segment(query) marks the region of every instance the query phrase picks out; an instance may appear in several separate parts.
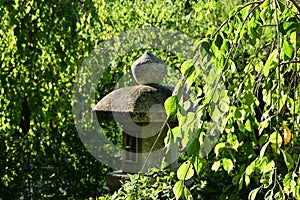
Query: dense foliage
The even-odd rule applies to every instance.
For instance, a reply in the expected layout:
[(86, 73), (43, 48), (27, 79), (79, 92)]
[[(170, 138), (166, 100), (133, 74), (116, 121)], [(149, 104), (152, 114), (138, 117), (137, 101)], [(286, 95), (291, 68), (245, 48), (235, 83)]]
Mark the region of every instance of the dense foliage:
[[(152, 172), (148, 175), (132, 176), (129, 182), (111, 198), (146, 198), (207, 198), (212, 199), (267, 198), (271, 199), (300, 198), (299, 159), (299, 146), (300, 100), (299, 96), (300, 54), (300, 6), (293, 0), (265, 0), (248, 3), (236, 1), (122, 1), (111, 2), (102, 0), (61, 1), (21, 1), (13, 1), (1, 1), (0, 14), (0, 47), (1, 53), (0, 88), (0, 198), (6, 199), (31, 198), (35, 199), (48, 198), (60, 199), (65, 198), (82, 199), (101, 196), (106, 192), (103, 188), (105, 174), (111, 169), (97, 161), (84, 147), (78, 136), (74, 125), (72, 113), (72, 87), (80, 65), (96, 45), (110, 38), (114, 35), (131, 29), (153, 27), (178, 30), (198, 40), (193, 47), (198, 54), (194, 59), (178, 65), (179, 61), (170, 59), (170, 52), (156, 51), (157, 55), (169, 64), (179, 68), (182, 75), (182, 81), (178, 84), (178, 88), (188, 85), (191, 91), (191, 101), (199, 106), (195, 112), (188, 110), (180, 92), (165, 105), (169, 115), (176, 114), (179, 120), (179, 126), (168, 133), (167, 146), (171, 146), (176, 138), (180, 139), (182, 149), (187, 149), (177, 173), (166, 176), (166, 172)], [(109, 65), (105, 76), (101, 78), (97, 96), (98, 100), (113, 89), (114, 85), (138, 56), (140, 52), (134, 52), (123, 57), (115, 67)], [(107, 124), (108, 130), (107, 135), (114, 140), (114, 132), (119, 131), (114, 125)], [(213, 133), (221, 137), (211, 137), (210, 130), (211, 124), (215, 124)]]
[[(223, 186), (213, 190), (210, 198), (228, 198), (232, 199), (247, 198), (285, 199), (287, 197), (300, 198), (299, 160), (298, 136), (299, 130), (299, 96), (300, 44), (299, 40), (300, 30), (299, 5), (292, 1), (270, 1), (266, 0), (248, 3), (238, 7), (230, 12), (227, 20), (214, 32), (198, 42), (196, 48), (202, 47), (212, 60), (215, 67), (209, 69), (210, 64), (203, 63), (191, 65), (182, 65), (182, 73), (187, 79), (187, 84), (192, 83), (195, 90), (203, 89), (205, 96), (197, 96), (196, 100), (201, 106), (194, 114), (196, 119), (209, 114), (213, 123), (218, 122), (214, 127), (214, 132), (222, 132), (221, 137), (217, 142), (210, 132), (211, 128), (203, 122), (201, 127), (190, 127), (188, 131), (185, 125), (189, 118), (189, 112), (182, 112), (181, 103), (177, 105), (178, 109), (179, 129), (183, 131), (178, 137), (183, 137), (191, 131), (197, 131), (197, 139), (193, 138), (188, 150), (189, 159), (179, 167), (177, 174), (186, 170), (186, 176), (179, 179), (174, 188), (176, 198), (182, 197), (184, 188), (182, 181), (188, 179), (188, 174), (194, 174), (200, 180), (207, 180), (207, 191), (214, 188), (216, 183)], [(203, 158), (203, 154), (212, 144), (215, 150)], [(204, 73), (206, 77), (199, 79)], [(202, 72), (203, 66), (207, 71)], [(222, 117), (223, 112), (227, 113)]]

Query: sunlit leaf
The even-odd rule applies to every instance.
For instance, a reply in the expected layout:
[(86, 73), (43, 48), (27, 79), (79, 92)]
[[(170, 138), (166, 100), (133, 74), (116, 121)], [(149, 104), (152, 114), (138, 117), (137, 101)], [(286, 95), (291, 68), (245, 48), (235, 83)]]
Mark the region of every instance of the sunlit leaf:
[(179, 180), (187, 180), (191, 178), (194, 174), (193, 166), (192, 165), (190, 161), (188, 161), (181, 164), (182, 165), (178, 168), (177, 172), (177, 176)]
[(281, 151), (283, 155), (284, 161), (289, 171), (294, 167), (294, 162), (292, 156), (284, 150), (281, 150)]
[(253, 190), (249, 193), (248, 198), (250, 200), (255, 200), (257, 194), (261, 188), (260, 186), (259, 188), (257, 188)]
[(269, 140), (272, 144), (278, 144), (279, 148), (281, 146), (282, 142), (282, 138), (280, 134), (276, 132), (275, 132), (271, 134)]
[(245, 124), (245, 129), (250, 132), (254, 131), (253, 130), (251, 123), (252, 122), (248, 119)]
[(190, 191), (187, 187), (184, 187), (184, 196), (186, 200), (193, 200), (193, 197)]
[(288, 43), (289, 42), (285, 40), (284, 39), (282, 48), (284, 55), (286, 55), (288, 59), (291, 59), (293, 56), (294, 50), (293, 46)]
[(188, 60), (184, 62), (181, 67), (181, 72), (184, 76), (188, 76), (190, 75), (193, 68), (193, 64), (192, 60)]
[(195, 171), (196, 169), (197, 174), (201, 173), (204, 168), (206, 161), (204, 158), (200, 158), (199, 156), (195, 156), (193, 164)]
[(294, 181), (292, 176), (292, 172), (290, 172), (286, 174), (283, 180), (284, 191), (287, 195), (288, 194), (292, 192), (291, 189), (291, 188), (293, 181)]
[(270, 142), (268, 140), (267, 144), (266, 142), (262, 148), (261, 147), (260, 154), (260, 162), (262, 162), (262, 160), (265, 154), (265, 152)]
[(227, 158), (223, 158), (223, 168), (228, 172), (226, 173), (230, 173), (232, 170), (234, 166), (232, 160)]
[(169, 116), (172, 116), (176, 114), (178, 106), (178, 100), (176, 96), (172, 96), (170, 97), (165, 101), (164, 105), (166, 110), (166, 114)]
[(250, 176), (255, 170), (255, 161), (254, 161), (247, 167), (245, 173), (246, 171), (246, 174)]
[(263, 172), (264, 173), (270, 172), (270, 171), (274, 170), (275, 166), (275, 162), (273, 160), (270, 162), (264, 167)]
[(264, 199), (269, 200), (273, 200), (273, 197), (274, 191), (275, 190), (271, 189), (267, 191), (264, 197)]
[[(276, 62), (277, 62), (278, 51), (276, 48), (269, 56), (269, 58), (267, 60), (263, 69), (264, 75), (267, 77), (269, 74), (269, 72), (272, 68), (272, 64)], [(274, 68), (274, 65), (273, 66)]]
[(261, 122), (259, 126), (259, 131), (258, 135), (260, 136), (265, 128), (266, 128), (268, 124), (272, 118), (273, 117), (268, 117), (268, 118)]
[(217, 158), (219, 154), (219, 152), (220, 150), (226, 146), (226, 144), (224, 143), (219, 143), (215, 146), (214, 151), (216, 155)]
[(220, 167), (221, 163), (220, 161), (215, 161), (211, 168), (213, 171), (218, 171), (219, 167)]
[(181, 180), (177, 181), (173, 187), (173, 191), (176, 198), (177, 199), (179, 199), (181, 196), (183, 192), (184, 186), (183, 182), (184, 181)]
[(246, 173), (245, 176), (245, 183), (247, 187), (250, 183), (250, 178)]

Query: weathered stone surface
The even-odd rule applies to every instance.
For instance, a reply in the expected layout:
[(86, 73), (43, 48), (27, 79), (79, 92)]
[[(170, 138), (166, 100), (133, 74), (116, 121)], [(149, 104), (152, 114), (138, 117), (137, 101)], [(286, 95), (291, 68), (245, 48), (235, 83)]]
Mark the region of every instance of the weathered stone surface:
[(146, 51), (141, 57), (134, 62), (131, 68), (132, 70), (133, 75), (137, 83), (142, 85), (153, 84), (160, 84), (162, 81), (167, 72), (167, 65), (160, 59), (153, 55), (150, 51)]
[(167, 98), (172, 95), (172, 92), (169, 88), (162, 86), (137, 85), (119, 89), (112, 92), (107, 95), (100, 101), (97, 104), (92, 111), (93, 117), (98, 119), (99, 121), (104, 120), (113, 120), (118, 119), (118, 122), (123, 121), (125, 122), (133, 120), (135, 122), (146, 122), (163, 121), (166, 117), (164, 107), (164, 103)]
[(118, 190), (118, 189), (122, 187), (121, 182), (127, 181), (125, 180), (129, 180), (129, 175), (128, 177), (127, 173), (123, 173), (122, 171), (116, 171), (114, 172), (108, 173), (106, 176), (106, 184), (110, 190), (110, 192), (114, 192)]

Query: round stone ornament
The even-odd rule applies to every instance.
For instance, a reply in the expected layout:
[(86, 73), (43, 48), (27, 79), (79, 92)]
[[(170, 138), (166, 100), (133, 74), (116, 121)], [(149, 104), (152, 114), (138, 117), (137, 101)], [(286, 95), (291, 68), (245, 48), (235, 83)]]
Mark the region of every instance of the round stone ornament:
[(148, 50), (143, 54), (143, 55), (134, 62), (131, 68), (135, 80), (138, 84), (143, 85), (156, 84), (160, 84), (167, 73), (167, 66), (165, 62), (164, 62), (159, 58), (154, 55)]

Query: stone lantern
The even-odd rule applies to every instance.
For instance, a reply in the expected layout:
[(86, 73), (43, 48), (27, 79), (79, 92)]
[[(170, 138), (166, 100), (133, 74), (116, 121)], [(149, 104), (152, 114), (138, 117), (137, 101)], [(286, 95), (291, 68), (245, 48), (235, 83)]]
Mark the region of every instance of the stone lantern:
[(148, 156), (150, 152), (162, 151), (166, 153), (164, 149), (164, 139), (168, 130), (168, 126), (172, 128), (177, 125), (177, 120), (174, 118), (168, 120), (164, 109), (164, 101), (173, 94), (171, 88), (160, 85), (167, 72), (167, 65), (160, 59), (153, 55), (150, 51), (146, 51), (142, 56), (133, 63), (132, 68), (133, 76), (138, 85), (121, 88), (113, 91), (100, 100), (92, 110), (93, 117), (100, 121), (114, 121), (119, 123), (122, 127), (123, 132), (122, 145), (122, 165), (121, 174), (143, 172), (147, 171), (151, 167), (158, 167), (162, 163), (162, 159), (167, 160), (173, 160), (177, 155), (177, 151), (161, 157), (152, 158)]

